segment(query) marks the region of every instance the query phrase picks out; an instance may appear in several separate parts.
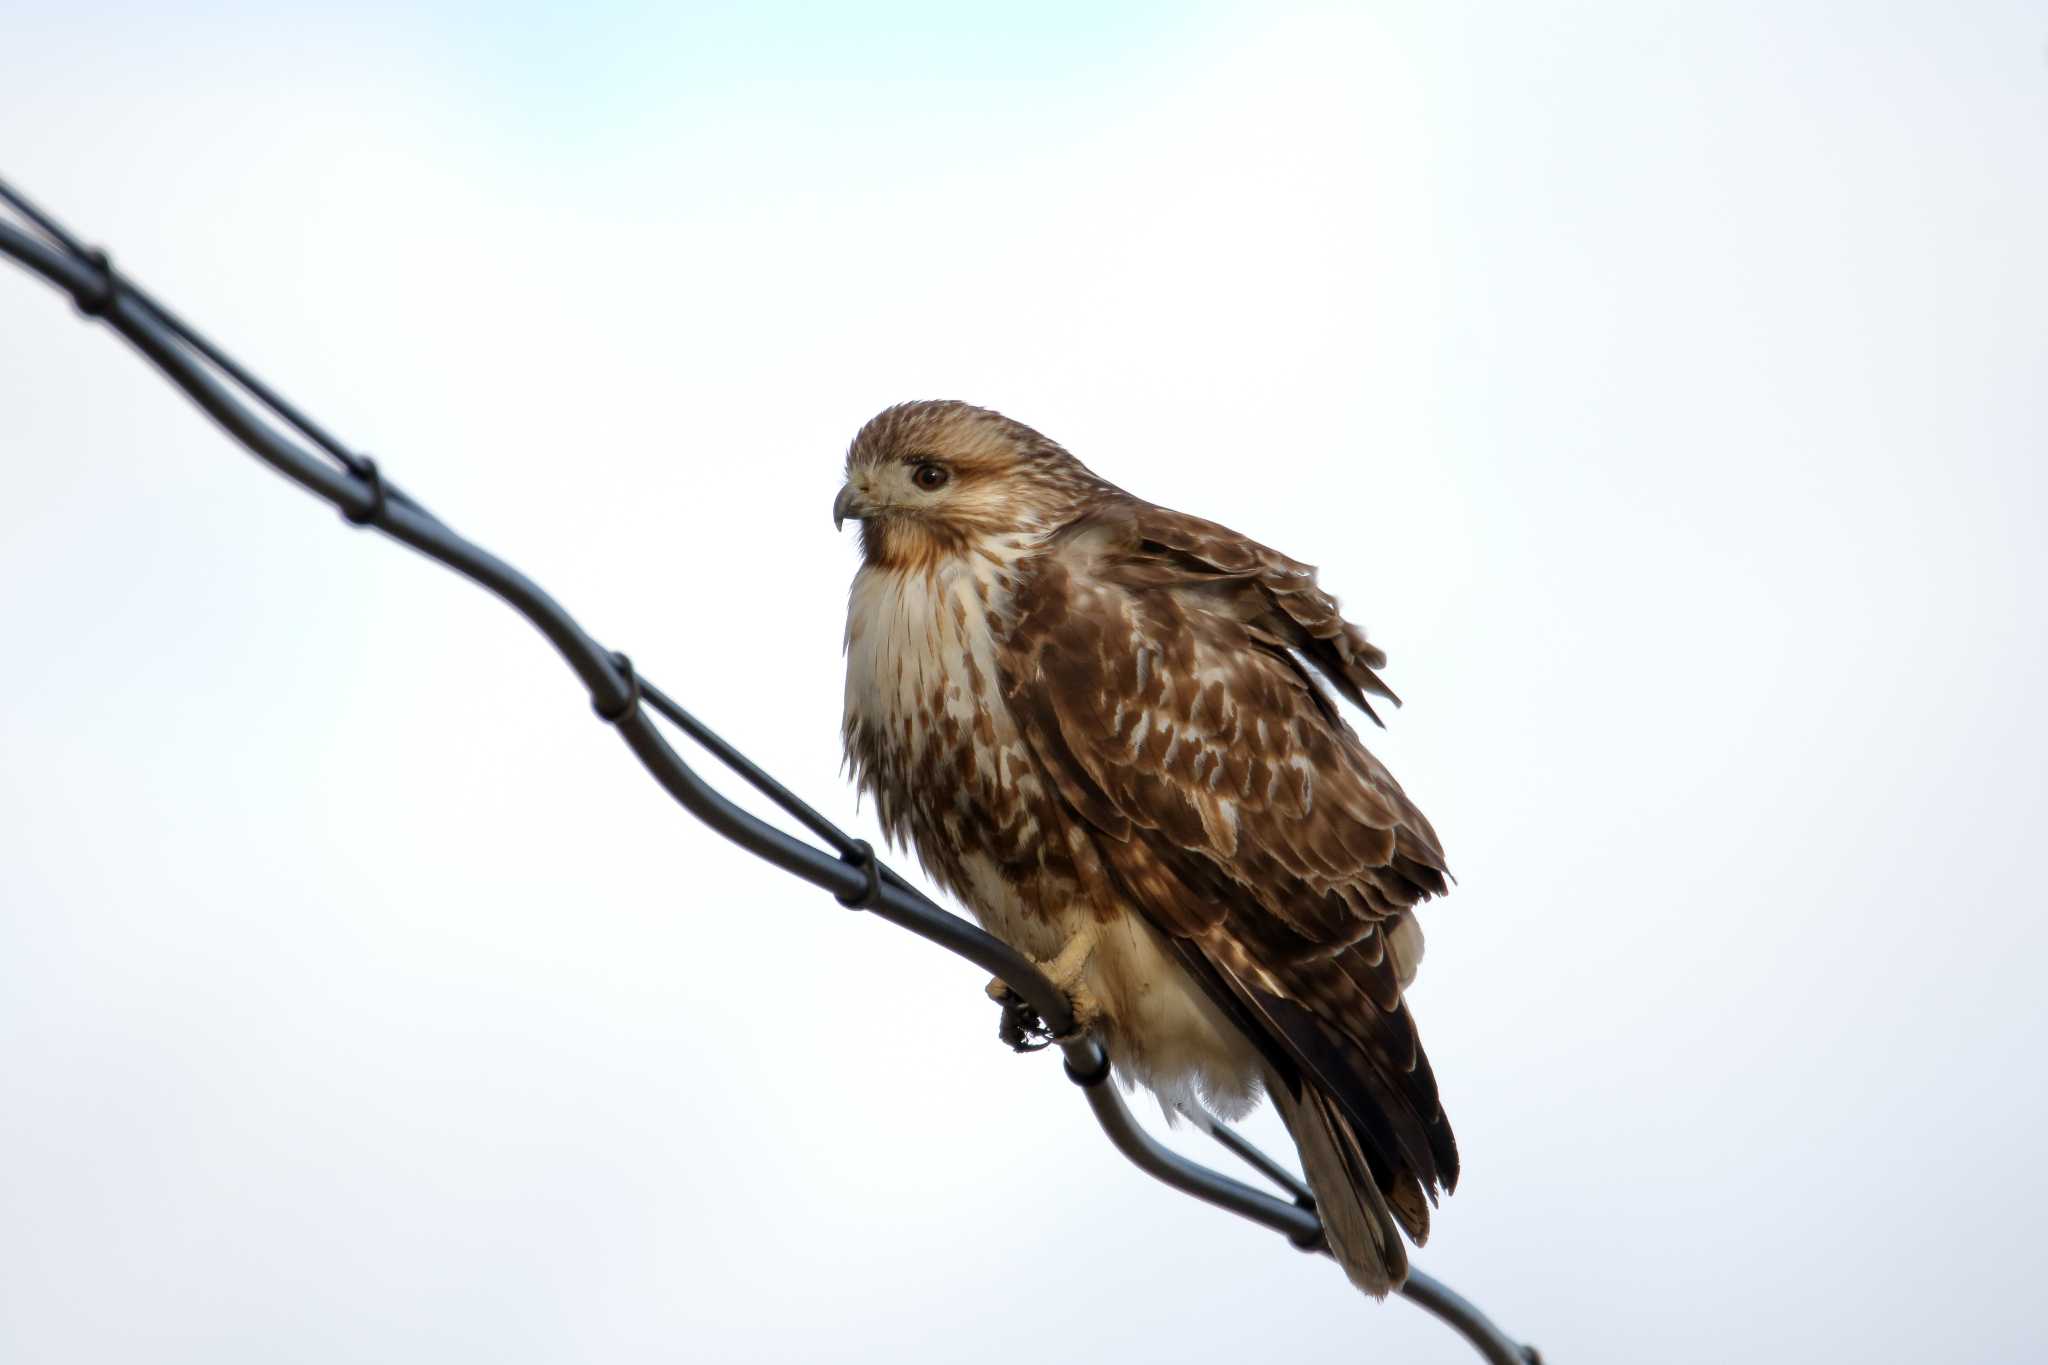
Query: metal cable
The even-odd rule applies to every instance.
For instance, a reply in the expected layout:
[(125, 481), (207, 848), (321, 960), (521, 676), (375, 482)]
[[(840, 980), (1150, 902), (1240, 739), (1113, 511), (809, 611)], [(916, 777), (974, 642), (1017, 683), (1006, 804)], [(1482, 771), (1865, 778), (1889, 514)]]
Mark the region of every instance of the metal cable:
[[(244, 448), (337, 509), (352, 524), (376, 529), (487, 588), (526, 618), (556, 649), (589, 691), (593, 708), (677, 802), (718, 833), (774, 866), (832, 894), (841, 904), (874, 914), (974, 963), (1011, 987), (1046, 1034), (1066, 1036), (1075, 1025), (1068, 999), (1027, 957), (926, 898), (878, 860), (866, 842), (850, 837), (633, 670), (628, 657), (600, 646), (553, 598), (519, 571), (454, 531), (385, 479), (374, 461), (341, 443), (158, 302), (1, 179), (0, 201), (12, 206), (35, 231), (0, 221), (0, 251), (70, 296), (81, 313), (113, 327)], [(1109, 1058), (1097, 1038), (1085, 1034), (1062, 1043), (1067, 1075), (1080, 1087), (1110, 1141), (1138, 1167), (1172, 1187), (1277, 1231), (1305, 1249), (1322, 1250), (1321, 1227), (1301, 1185), (1282, 1166), (1212, 1119), (1196, 1117), (1203, 1129), (1294, 1197), (1287, 1201), (1208, 1169), (1163, 1146), (1137, 1123), (1109, 1078)], [(1491, 1365), (1533, 1365), (1541, 1357), (1505, 1335), (1474, 1305), (1425, 1274), (1412, 1270), (1400, 1293), (1454, 1327)], [(793, 836), (727, 800), (682, 760), (647, 713), (650, 707), (831, 848), (830, 853)], [(237, 387), (323, 453), (287, 437), (230, 391)]]

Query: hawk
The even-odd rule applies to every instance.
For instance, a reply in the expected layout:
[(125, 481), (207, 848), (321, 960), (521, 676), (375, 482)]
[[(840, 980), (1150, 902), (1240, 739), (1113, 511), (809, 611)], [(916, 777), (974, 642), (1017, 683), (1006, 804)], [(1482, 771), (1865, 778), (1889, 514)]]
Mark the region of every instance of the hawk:
[(1101, 1039), (1120, 1078), (1152, 1089), (1170, 1115), (1198, 1103), (1233, 1119), (1270, 1094), (1295, 1142), (1333, 1254), (1359, 1289), (1381, 1297), (1407, 1277), (1401, 1231), (1421, 1246), (1438, 1191), (1455, 1187), (1459, 1155), (1404, 995), (1423, 951), (1414, 907), (1446, 889), (1447, 865), (1431, 825), (1342, 717), (1332, 691), (1378, 721), (1368, 697), (1399, 702), (1377, 676), (1386, 658), (1317, 585), (1313, 569), (1217, 524), (1156, 506), (1118, 489), (1031, 427), (961, 402), (912, 402), (882, 411), (854, 437), (833, 518), (859, 520), (862, 561), (849, 593), (843, 738), (850, 767), (892, 843), (912, 845), (927, 872), (996, 935), (1039, 962)]

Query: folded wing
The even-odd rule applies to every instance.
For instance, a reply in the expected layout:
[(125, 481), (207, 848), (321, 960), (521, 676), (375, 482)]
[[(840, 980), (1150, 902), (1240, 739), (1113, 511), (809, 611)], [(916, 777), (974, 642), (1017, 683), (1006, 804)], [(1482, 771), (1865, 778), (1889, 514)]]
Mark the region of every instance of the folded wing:
[(1457, 1181), (1458, 1152), (1403, 993), (1421, 951), (1411, 908), (1445, 889), (1446, 865), (1431, 826), (1344, 721), (1323, 684), (1369, 711), (1369, 697), (1395, 699), (1376, 674), (1385, 658), (1316, 585), (1313, 570), (1222, 527), (1130, 499), (1119, 499), (1064, 530), (1021, 568), (1002, 638), (1002, 680), (1007, 701), (1070, 823), (1069, 835), (1092, 844), (1101, 873), (1090, 894), (1136, 904), (1287, 1081), (1313, 1086), (1356, 1130), (1374, 1185), (1417, 1243), (1428, 1235), (1428, 1204)]

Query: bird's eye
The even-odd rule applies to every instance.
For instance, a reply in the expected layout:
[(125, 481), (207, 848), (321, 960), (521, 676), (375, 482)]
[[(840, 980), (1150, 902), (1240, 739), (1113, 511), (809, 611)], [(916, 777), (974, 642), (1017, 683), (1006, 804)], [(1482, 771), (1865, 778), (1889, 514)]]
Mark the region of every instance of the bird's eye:
[(917, 487), (925, 491), (934, 491), (944, 486), (949, 480), (949, 472), (942, 464), (927, 461), (918, 464), (912, 472), (912, 478)]

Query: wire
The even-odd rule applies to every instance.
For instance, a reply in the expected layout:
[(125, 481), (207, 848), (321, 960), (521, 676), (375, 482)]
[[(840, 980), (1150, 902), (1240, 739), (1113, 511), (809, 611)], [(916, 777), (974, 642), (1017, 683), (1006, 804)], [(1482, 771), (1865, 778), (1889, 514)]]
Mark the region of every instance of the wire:
[[(964, 919), (939, 907), (878, 861), (868, 844), (846, 834), (635, 671), (625, 655), (603, 648), (549, 594), (509, 564), (458, 534), (384, 478), (375, 462), (341, 443), (113, 267), (105, 253), (87, 246), (1, 179), (0, 199), (27, 220), (33, 233), (0, 220), (0, 251), (72, 297), (81, 313), (114, 328), (243, 447), (336, 509), (352, 524), (376, 529), (490, 590), (533, 624), (579, 676), (600, 719), (611, 725), (657, 782), (692, 815), (768, 863), (974, 963), (1002, 981), (1035, 1013), (1042, 1033), (1069, 1038), (1075, 1023), (1068, 999), (1029, 959)], [(1294, 1197), (1285, 1201), (1194, 1162), (1161, 1145), (1138, 1124), (1109, 1080), (1110, 1062), (1098, 1038), (1083, 1034), (1062, 1043), (1067, 1075), (1079, 1086), (1112, 1144), (1142, 1170), (1176, 1189), (1281, 1233), (1303, 1249), (1323, 1251), (1321, 1227), (1301, 1185), (1282, 1166), (1212, 1118), (1196, 1117), (1205, 1131)], [(1422, 1272), (1412, 1270), (1400, 1293), (1454, 1327), (1491, 1365), (1539, 1365), (1538, 1353), (1508, 1337), (1471, 1303)], [(648, 714), (649, 707), (830, 847), (830, 853), (789, 834), (726, 799), (683, 761)], [(289, 438), (234, 395), (237, 387), (311, 444)]]

